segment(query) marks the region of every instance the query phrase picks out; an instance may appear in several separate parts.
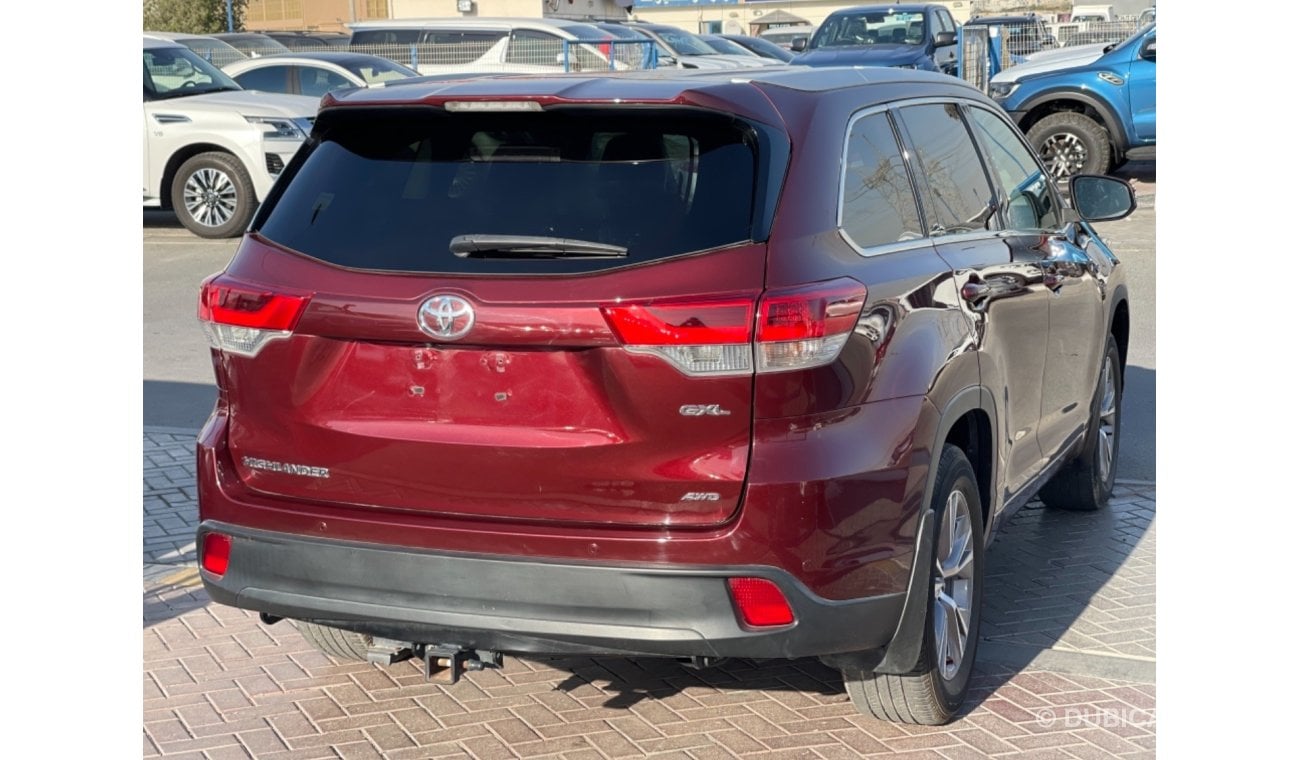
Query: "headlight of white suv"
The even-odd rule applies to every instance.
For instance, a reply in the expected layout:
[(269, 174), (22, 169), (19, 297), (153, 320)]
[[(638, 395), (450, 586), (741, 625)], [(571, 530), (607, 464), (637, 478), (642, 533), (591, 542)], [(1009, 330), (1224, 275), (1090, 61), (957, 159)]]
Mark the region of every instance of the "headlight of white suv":
[(280, 117), (245, 116), (246, 120), (251, 124), (260, 126), (264, 130), (266, 139), (305, 140), (306, 136), (305, 132), (297, 125), (293, 119)]
[(1019, 82), (995, 82), (990, 85), (989, 90), (990, 96), (996, 99), (1004, 99), (1010, 96), (1019, 86)]

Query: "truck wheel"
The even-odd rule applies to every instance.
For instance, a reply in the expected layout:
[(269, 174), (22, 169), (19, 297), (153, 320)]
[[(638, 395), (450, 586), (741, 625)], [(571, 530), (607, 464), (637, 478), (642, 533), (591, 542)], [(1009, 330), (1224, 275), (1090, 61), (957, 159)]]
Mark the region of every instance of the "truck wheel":
[(984, 538), (981, 500), (973, 469), (960, 448), (945, 444), (940, 458), (932, 506), (936, 519), (934, 553), (928, 564), (932, 579), (923, 644), (918, 664), (906, 675), (881, 674), (850, 668), (842, 670), (848, 694), (859, 712), (884, 720), (927, 725), (944, 725), (953, 719), (967, 694), (978, 638), (983, 579)]
[(1111, 153), (1108, 135), (1104, 127), (1081, 113), (1069, 111), (1061, 111), (1045, 117), (1034, 124), (1026, 134), (1029, 143), (1039, 154), (1049, 173), (1058, 179), (1065, 179), (1076, 174), (1104, 174), (1110, 169)]
[(294, 620), (293, 624), (307, 642), (323, 653), (337, 659), (366, 662), (371, 638), (367, 635), (329, 627), (310, 622)]
[(195, 155), (182, 164), (172, 181), (171, 192), (172, 206), (180, 222), (193, 233), (203, 238), (222, 238), (240, 236), (246, 229), (255, 207), (254, 189), (248, 173), (240, 161), (230, 154), (216, 151)]

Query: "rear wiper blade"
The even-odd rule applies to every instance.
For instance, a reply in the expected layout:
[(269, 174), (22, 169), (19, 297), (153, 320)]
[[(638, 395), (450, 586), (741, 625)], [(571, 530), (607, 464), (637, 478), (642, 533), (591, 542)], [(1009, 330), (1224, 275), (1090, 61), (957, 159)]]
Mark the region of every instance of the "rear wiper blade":
[(480, 234), (456, 235), (450, 242), (449, 249), (455, 256), (463, 258), (622, 258), (628, 256), (626, 247), (590, 241), (543, 236)]

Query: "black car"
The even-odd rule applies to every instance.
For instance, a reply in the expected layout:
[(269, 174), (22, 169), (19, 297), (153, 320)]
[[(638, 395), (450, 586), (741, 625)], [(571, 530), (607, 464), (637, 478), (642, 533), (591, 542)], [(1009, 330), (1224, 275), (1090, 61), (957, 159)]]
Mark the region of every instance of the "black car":
[(272, 39), (293, 51), (310, 50), (347, 50), (351, 38), (349, 34), (341, 32), (295, 31), (267, 31), (260, 34)]
[(744, 35), (726, 34), (714, 35), (731, 41), (757, 54), (762, 57), (788, 63), (794, 57), (794, 53), (766, 39)]

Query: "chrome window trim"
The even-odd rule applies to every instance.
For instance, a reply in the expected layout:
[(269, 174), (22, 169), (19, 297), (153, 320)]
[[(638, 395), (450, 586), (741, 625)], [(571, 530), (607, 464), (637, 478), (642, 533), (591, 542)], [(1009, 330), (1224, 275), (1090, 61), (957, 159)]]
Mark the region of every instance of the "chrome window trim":
[[(861, 256), (867, 257), (924, 247), (933, 247), (929, 237), (924, 236), (909, 240), (864, 247), (855, 242), (847, 233), (843, 225), (844, 213), (845, 193), (847, 181), (847, 161), (853, 129), (857, 122), (864, 118), (888, 113), (891, 109), (891, 103), (867, 107), (853, 113), (845, 129), (839, 167), (840, 178), (837, 196), (836, 228), (841, 238)], [(925, 225), (925, 217), (916, 197), (916, 188), (909, 173), (908, 178), (918, 219), (923, 230)], [(906, 165), (908, 158), (906, 148), (898, 139), (895, 129), (891, 121), (890, 128), (895, 134), (895, 140)]]
[[(861, 256), (868, 257), (934, 246), (940, 243), (971, 241), (994, 238), (1008, 230), (987, 230), (934, 237), (927, 229), (925, 236), (911, 240), (865, 247), (860, 246), (847, 235), (843, 225), (843, 217), (847, 176), (847, 159), (853, 127), (860, 119), (914, 105), (941, 104), (951, 104), (963, 107), (969, 104), (983, 105), (979, 100), (958, 95), (919, 97), (870, 106), (854, 112), (850, 117), (844, 132), (840, 161), (840, 180), (837, 198), (836, 227), (841, 238)], [(924, 207), (918, 195), (919, 189), (911, 173), (913, 159), (904, 140), (899, 140), (898, 129), (891, 120), (891, 127), (895, 132), (895, 138), (905, 163), (919, 220), (925, 229), (927, 223)], [(982, 148), (972, 134), (972, 141), (983, 165)]]

